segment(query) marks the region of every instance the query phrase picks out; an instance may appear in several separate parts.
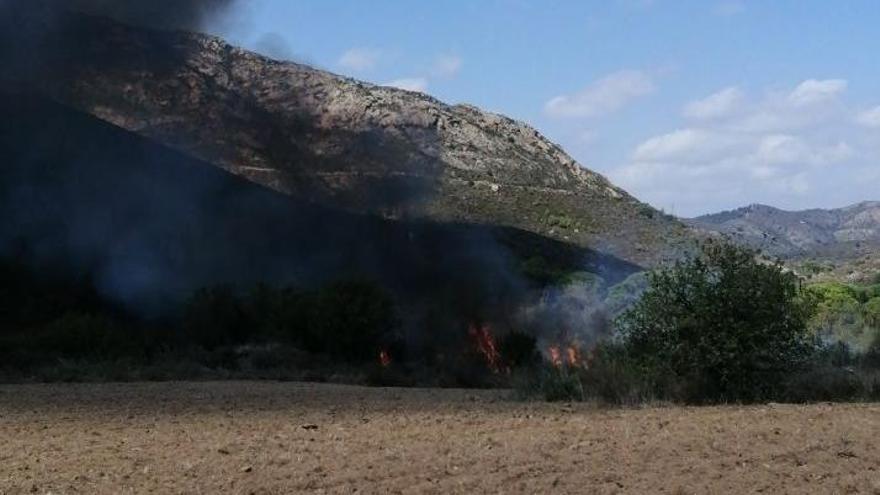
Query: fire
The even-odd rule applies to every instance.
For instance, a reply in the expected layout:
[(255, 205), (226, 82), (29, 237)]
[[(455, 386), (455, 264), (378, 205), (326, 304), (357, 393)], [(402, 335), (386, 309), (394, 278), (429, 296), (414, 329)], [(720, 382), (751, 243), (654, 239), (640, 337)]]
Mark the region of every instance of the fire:
[(471, 324), (468, 331), (475, 344), (476, 348), (484, 357), (488, 367), (492, 372), (497, 373), (501, 370), (501, 356), (499, 352), (494, 338), (488, 325), (479, 325)]
[(548, 352), (550, 359), (551, 364), (555, 367), (559, 368), (563, 365), (562, 360), (561, 352), (559, 346), (552, 345), (548, 348)]
[(564, 347), (554, 344), (547, 347), (547, 353), (550, 363), (557, 368), (562, 368), (564, 365), (570, 367), (583, 367), (585, 363), (582, 357), (580, 347), (574, 344), (570, 344)]
[(573, 346), (568, 346), (566, 349), (566, 353), (568, 364), (573, 367), (579, 366), (581, 361), (580, 358), (580, 350)]
[(382, 367), (387, 367), (391, 364), (392, 360), (389, 352), (385, 349), (381, 349), (379, 352), (379, 362)]

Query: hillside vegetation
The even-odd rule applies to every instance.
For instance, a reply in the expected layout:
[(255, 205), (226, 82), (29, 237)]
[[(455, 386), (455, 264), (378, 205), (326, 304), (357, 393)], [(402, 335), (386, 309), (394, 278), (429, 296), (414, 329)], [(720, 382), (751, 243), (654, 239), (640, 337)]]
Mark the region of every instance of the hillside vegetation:
[(583, 167), (534, 129), (522, 123), (466, 105), (448, 105), (424, 94), (368, 84), (295, 63), (275, 61), (229, 45), (215, 37), (192, 33), (158, 31), (127, 26), (105, 19), (72, 14), (57, 21), (61, 26), (47, 38), (39, 21), (21, 22), (8, 28), (25, 32), (19, 37), (57, 55), (57, 59), (39, 60), (38, 77), (25, 86), (43, 92), (58, 101), (186, 153), (262, 185), (299, 198), (349, 210), (375, 213), (391, 218), (411, 217), (512, 227), (608, 253), (638, 264), (652, 264), (679, 253), (692, 237), (681, 223), (640, 202), (600, 175)]

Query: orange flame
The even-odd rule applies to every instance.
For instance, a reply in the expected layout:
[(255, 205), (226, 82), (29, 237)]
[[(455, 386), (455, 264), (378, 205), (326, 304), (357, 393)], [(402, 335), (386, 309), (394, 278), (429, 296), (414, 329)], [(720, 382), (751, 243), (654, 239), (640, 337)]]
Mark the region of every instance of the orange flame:
[(501, 368), (501, 356), (499, 352), (494, 338), (488, 325), (479, 326), (471, 324), (468, 331), (475, 344), (476, 348), (485, 358), (488, 368), (494, 373), (498, 373)]
[(392, 360), (390, 355), (388, 351), (382, 348), (379, 353), (379, 362), (382, 367), (387, 367), (391, 364)]
[(559, 346), (552, 345), (548, 348), (548, 352), (550, 359), (551, 364), (555, 367), (560, 368), (563, 364), (560, 350)]
[(570, 367), (582, 367), (584, 364), (580, 348), (574, 344), (570, 344), (564, 347), (554, 344), (547, 347), (547, 354), (552, 365), (557, 368), (562, 368), (564, 365)]
[(567, 361), (570, 366), (575, 367), (579, 367), (581, 361), (580, 358), (580, 353), (579, 349), (571, 345), (566, 348)]

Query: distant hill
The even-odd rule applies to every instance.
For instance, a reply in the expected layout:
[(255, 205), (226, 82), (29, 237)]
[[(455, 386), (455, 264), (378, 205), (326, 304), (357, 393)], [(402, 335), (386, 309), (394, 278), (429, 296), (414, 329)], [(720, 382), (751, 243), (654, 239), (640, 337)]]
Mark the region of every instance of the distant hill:
[(857, 253), (860, 245), (874, 245), (880, 242), (880, 201), (868, 201), (837, 209), (814, 209), (799, 211), (787, 211), (769, 206), (757, 204), (729, 211), (697, 217), (688, 222), (695, 226), (728, 235), (732, 238), (762, 249), (771, 254), (786, 257), (809, 255), (816, 253), (843, 254), (850, 250)]
[(39, 18), (23, 18), (4, 28), (22, 31), (19, 51), (45, 54), (31, 62), (29, 87), (77, 109), (277, 191), (317, 204), (392, 218), (423, 218), (429, 220), (510, 227), (604, 252), (646, 266), (675, 255), (691, 238), (689, 230), (675, 218), (664, 215), (618, 188), (601, 175), (584, 168), (536, 130), (520, 122), (467, 105), (448, 105), (424, 94), (368, 84), (296, 63), (276, 61), (229, 45), (215, 37), (195, 33), (160, 31), (128, 26), (106, 19), (70, 13), (49, 30)]
[(873, 277), (873, 273), (880, 270), (880, 201), (868, 201), (835, 209), (814, 209), (799, 211), (787, 211), (769, 206), (757, 204), (719, 213), (701, 216), (686, 221), (699, 230), (724, 235), (737, 242), (761, 249), (765, 253), (785, 259), (807, 271), (829, 272), (839, 278), (848, 278), (854, 280)]

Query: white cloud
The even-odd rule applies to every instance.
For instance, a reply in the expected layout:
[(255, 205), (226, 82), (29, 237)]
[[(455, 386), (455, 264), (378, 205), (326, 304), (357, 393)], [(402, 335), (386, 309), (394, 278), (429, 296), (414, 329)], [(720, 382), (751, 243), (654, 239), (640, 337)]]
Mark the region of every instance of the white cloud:
[(801, 139), (790, 135), (778, 135), (774, 134), (760, 138), (755, 155), (758, 162), (763, 165), (794, 163), (805, 158), (808, 154), (809, 149)]
[[(729, 88), (698, 102), (705, 105), (694, 105), (695, 101), (685, 107), (685, 115), (694, 118), (702, 109), (708, 113), (717, 109), (714, 119), (723, 121), (724, 126), (743, 132), (785, 133), (805, 129), (823, 122), (839, 118), (843, 109), (840, 105), (840, 98), (847, 86), (847, 82), (841, 79), (821, 80), (809, 79), (786, 91), (767, 91), (762, 98), (749, 100), (743, 92), (729, 92), (725, 95)], [(725, 114), (721, 110), (728, 103), (729, 111)], [(716, 106), (709, 104), (710, 100), (715, 100)], [(730, 100), (726, 102), (722, 96), (726, 96)]]
[(375, 68), (381, 57), (382, 52), (376, 49), (363, 47), (348, 49), (339, 59), (337, 63), (340, 67), (348, 70), (362, 72)]
[(759, 165), (778, 165), (782, 164), (807, 165), (827, 165), (851, 158), (854, 152), (850, 145), (842, 141), (833, 144), (819, 145), (808, 144), (804, 139), (798, 136), (773, 134), (761, 137), (756, 150), (753, 161)]
[(880, 105), (875, 107), (864, 111), (859, 113), (856, 118), (856, 121), (860, 124), (867, 127), (876, 128), (880, 128)]
[(418, 77), (412, 78), (405, 78), (394, 80), (384, 84), (383, 85), (397, 88), (409, 91), (422, 92), (426, 92), (428, 86), (428, 82), (426, 78)]
[(575, 94), (554, 97), (545, 104), (545, 112), (549, 115), (555, 117), (594, 117), (611, 113), (637, 98), (651, 93), (655, 90), (655, 86), (650, 76), (642, 71), (632, 70), (627, 70), (610, 74), (602, 78)]
[(804, 106), (826, 101), (834, 98), (845, 91), (848, 85), (847, 81), (842, 79), (835, 79), (821, 80), (809, 79), (798, 85), (788, 96), (789, 101), (796, 106)]
[(727, 116), (734, 112), (744, 99), (744, 94), (738, 87), (728, 87), (717, 92), (702, 99), (692, 101), (685, 106), (683, 113), (686, 117), (694, 119), (708, 119), (719, 118)]
[(710, 132), (703, 130), (690, 128), (677, 130), (669, 133), (653, 137), (638, 145), (633, 154), (634, 161), (658, 161), (682, 159), (699, 151), (714, 140)]
[(450, 78), (455, 76), (460, 72), (462, 65), (462, 61), (461, 57), (454, 55), (442, 55), (444, 56), (437, 57), (434, 62), (431, 70), (431, 74), (436, 77)]
[(876, 164), (880, 156), (880, 140), (875, 148), (870, 147), (872, 132), (862, 126), (880, 125), (880, 106), (868, 109), (854, 116), (842, 99), (847, 83), (843, 80), (818, 80), (810, 79), (784, 91), (772, 90), (753, 96), (731, 87), (685, 105), (683, 113), (691, 125), (647, 138), (635, 145), (627, 161), (608, 174), (613, 180), (642, 199), (686, 216), (735, 207), (754, 202), (762, 202), (789, 208), (827, 206), (831, 201), (840, 204), (876, 197), (874, 183), (863, 178), (873, 169), (875, 177), (880, 176)]

